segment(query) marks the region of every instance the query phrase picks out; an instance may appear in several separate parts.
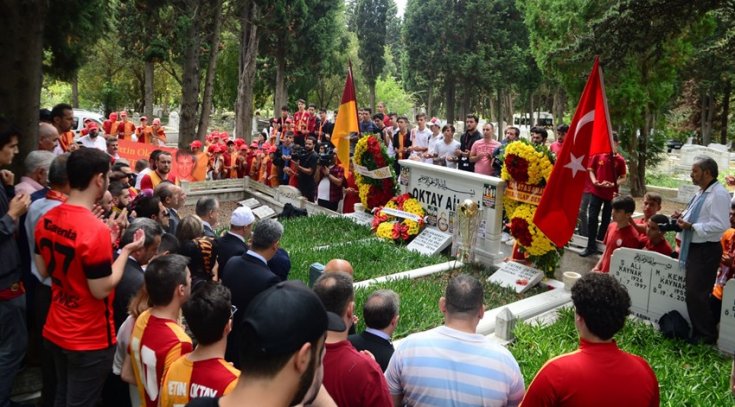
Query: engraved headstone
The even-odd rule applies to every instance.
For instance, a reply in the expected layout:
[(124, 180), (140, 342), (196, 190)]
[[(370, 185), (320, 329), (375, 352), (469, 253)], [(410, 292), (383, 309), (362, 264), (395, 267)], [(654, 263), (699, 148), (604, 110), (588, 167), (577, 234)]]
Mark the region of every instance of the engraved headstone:
[(543, 272), (516, 262), (504, 262), (495, 273), (488, 278), (488, 281), (498, 284), (502, 286), (512, 288), (519, 293), (523, 293), (540, 282), (543, 277)]
[(719, 331), (719, 338), (717, 344), (720, 350), (729, 354), (735, 354), (735, 280), (732, 279), (727, 282), (723, 291), (722, 302), (721, 315)]
[(237, 202), (241, 206), (249, 207), (251, 209), (255, 208), (261, 205), (261, 204), (257, 199), (253, 198), (248, 199)]
[(253, 214), (260, 220), (272, 217), (276, 215), (275, 211), (270, 207), (266, 205), (263, 205), (252, 209)]
[(409, 250), (415, 251), (423, 254), (432, 255), (436, 254), (448, 247), (452, 239), (452, 234), (444, 233), (434, 228), (427, 227), (409, 243), (406, 247)]

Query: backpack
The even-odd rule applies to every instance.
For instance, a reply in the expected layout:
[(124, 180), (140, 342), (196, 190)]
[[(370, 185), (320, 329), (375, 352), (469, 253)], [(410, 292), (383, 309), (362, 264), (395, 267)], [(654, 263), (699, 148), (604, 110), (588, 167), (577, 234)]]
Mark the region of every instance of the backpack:
[(689, 339), (690, 327), (688, 323), (678, 311), (674, 310), (663, 315), (658, 321), (661, 334), (670, 339)]

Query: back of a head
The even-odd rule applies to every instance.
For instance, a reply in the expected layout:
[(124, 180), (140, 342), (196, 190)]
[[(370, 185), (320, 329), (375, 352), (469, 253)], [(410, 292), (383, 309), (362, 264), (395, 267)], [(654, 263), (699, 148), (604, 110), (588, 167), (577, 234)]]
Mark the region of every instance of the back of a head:
[(122, 182), (118, 181), (114, 181), (109, 183), (108, 189), (114, 198), (118, 198), (123, 192), (123, 191), (128, 189)]
[(252, 250), (262, 250), (272, 246), (274, 244), (281, 239), (284, 230), (282, 225), (277, 221), (273, 219), (267, 219), (261, 221), (256, 224), (252, 234), (251, 243)]
[(217, 204), (217, 199), (210, 197), (206, 197), (202, 198), (199, 198), (196, 203), (195, 210), (196, 215), (201, 217), (205, 217), (209, 215), (216, 208)]
[(142, 229), (145, 235), (144, 246), (147, 247), (154, 243), (156, 237), (163, 235), (163, 228), (156, 222), (148, 218), (142, 217), (138, 217), (131, 222), (127, 229), (123, 233), (120, 242), (120, 248), (132, 242), (136, 231)]
[(648, 219), (652, 221), (657, 224), (669, 224), (669, 218), (662, 214), (658, 213), (659, 214), (655, 214)]
[(313, 289), (328, 312), (332, 312), (340, 316), (343, 316), (349, 304), (354, 298), (353, 278), (349, 274), (342, 272), (334, 272), (330, 273), (326, 273), (319, 277), (315, 283)]
[(145, 280), (145, 285), (149, 295), (149, 302), (154, 306), (164, 306), (170, 304), (173, 298), (175, 290), (181, 285), (187, 286), (187, 270), (188, 260), (186, 257), (176, 254), (170, 254), (163, 256), (157, 257), (149, 263), (144, 274)]
[(344, 272), (353, 276), (354, 276), (354, 270), (351, 264), (347, 260), (341, 259), (331, 259), (324, 267), (324, 273), (335, 272)]
[(159, 205), (161, 200), (155, 196), (144, 196), (137, 201), (135, 207), (135, 211), (138, 217), (151, 218), (151, 220), (153, 216), (158, 216), (160, 211)]
[(67, 163), (70, 153), (65, 153), (55, 157), (52, 162), (49, 168), (48, 179), (50, 185), (59, 187), (60, 186), (64, 186), (68, 184)]
[(449, 280), (445, 293), (445, 297), (447, 313), (451, 315), (473, 314), (479, 311), (483, 307), (484, 295), (484, 291), (480, 282), (475, 278), (466, 274), (460, 274)]
[(375, 329), (383, 329), (389, 326), (394, 317), (398, 315), (400, 304), (398, 294), (391, 290), (386, 289), (376, 291), (369, 296), (363, 307), (363, 318), (367, 327)]
[(137, 174), (138, 173), (147, 168), (149, 164), (147, 160), (143, 159), (140, 159), (136, 161), (134, 170)]
[(222, 339), (225, 327), (230, 319), (232, 306), (231, 301), (231, 294), (229, 289), (223, 285), (212, 282), (207, 282), (200, 285), (182, 307), (183, 314), (186, 320), (188, 326), (199, 344), (200, 345), (210, 345)]
[(611, 275), (602, 273), (589, 273), (578, 280), (571, 289), (572, 300), (578, 315), (582, 317), (589, 332), (602, 340), (609, 340), (623, 327), (631, 305), (630, 297), (625, 287), (621, 284)]
[(187, 215), (181, 219), (181, 221), (176, 232), (176, 236), (180, 243), (183, 244), (183, 242), (191, 240), (203, 236), (204, 232), (203, 224), (200, 218), (194, 215)]
[(18, 138), (21, 136), (20, 130), (3, 117), (0, 117), (0, 149), (3, 148), (13, 140), (13, 137)]
[(82, 191), (86, 190), (93, 178), (99, 174), (106, 174), (110, 169), (110, 157), (104, 152), (95, 148), (81, 148), (72, 152), (69, 157), (67, 163), (67, 170), (70, 188)]
[(161, 239), (161, 243), (158, 249), (158, 254), (167, 253), (178, 253), (180, 249), (179, 241), (176, 236), (170, 233), (163, 233)]
[(167, 182), (162, 182), (154, 189), (154, 195), (159, 198), (161, 202), (164, 202), (173, 195), (173, 188), (174, 184)]
[(38, 169), (44, 169), (48, 172), (50, 166), (55, 157), (55, 156), (52, 152), (43, 150), (34, 150), (29, 153), (25, 158), (24, 163), (26, 174), (31, 174), (35, 173)]
[(626, 213), (631, 214), (635, 211), (635, 200), (630, 196), (626, 195), (624, 196), (618, 196), (614, 198), (611, 205), (613, 210), (622, 210)]

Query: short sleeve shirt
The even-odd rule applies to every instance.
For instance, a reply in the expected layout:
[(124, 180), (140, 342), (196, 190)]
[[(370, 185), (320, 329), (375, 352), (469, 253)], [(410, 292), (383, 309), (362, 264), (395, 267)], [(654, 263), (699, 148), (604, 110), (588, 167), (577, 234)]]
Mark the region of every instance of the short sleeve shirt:
[(113, 315), (113, 294), (102, 300), (96, 299), (91, 293), (87, 281), (109, 276), (112, 272), (112, 244), (109, 228), (86, 208), (65, 203), (52, 209), (39, 219), (35, 229), (35, 253), (42, 257), (52, 281), (52, 299), (43, 333), (44, 338), (64, 349), (78, 351), (105, 349), (115, 344), (115, 335)]
[(186, 356), (182, 356), (171, 364), (162, 382), (159, 407), (166, 407), (183, 406), (192, 399), (203, 397), (221, 397), (230, 393), (236, 386), (240, 371), (222, 358), (215, 358), (193, 362)]
[(474, 172), (479, 174), (492, 175), (492, 153), (501, 146), (500, 142), (493, 140), (486, 142), (485, 139), (480, 139), (472, 145), (470, 155), (478, 155), (482, 158), (475, 162)]
[(609, 272), (611, 257), (614, 251), (619, 248), (623, 247), (639, 249), (643, 246), (639, 239), (639, 234), (632, 225), (628, 225), (622, 228), (618, 228), (618, 225), (614, 222), (609, 224), (605, 237), (605, 249), (601, 259), (602, 260), (600, 270), (605, 273)]
[[(626, 174), (626, 166), (624, 158), (620, 155), (616, 153), (612, 158), (610, 153), (594, 155), (591, 159), (589, 165), (589, 169), (594, 172), (595, 176), (598, 181), (607, 181), (616, 183), (618, 178)], [(592, 188), (590, 192), (594, 195), (606, 201), (612, 200), (614, 193), (618, 191), (617, 186), (613, 188), (603, 188), (595, 186), (591, 184)]]

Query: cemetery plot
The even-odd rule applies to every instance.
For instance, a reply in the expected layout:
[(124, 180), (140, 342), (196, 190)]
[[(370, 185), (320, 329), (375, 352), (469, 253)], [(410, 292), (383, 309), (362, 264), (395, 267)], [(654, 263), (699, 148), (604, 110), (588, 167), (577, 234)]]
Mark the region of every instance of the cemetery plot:
[(540, 282), (543, 277), (543, 273), (536, 269), (529, 267), (517, 262), (507, 262), (502, 264), (498, 270), (488, 279), (488, 281), (506, 287), (514, 289), (517, 293), (523, 293)]

